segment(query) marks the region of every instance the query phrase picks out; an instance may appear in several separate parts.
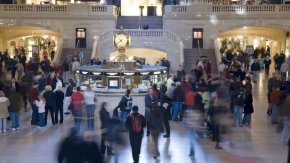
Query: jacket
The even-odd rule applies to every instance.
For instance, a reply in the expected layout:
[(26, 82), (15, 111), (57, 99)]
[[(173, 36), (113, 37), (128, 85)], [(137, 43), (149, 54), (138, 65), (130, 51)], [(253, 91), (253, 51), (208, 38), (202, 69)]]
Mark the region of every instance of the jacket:
[(101, 127), (102, 129), (107, 128), (111, 125), (110, 124), (111, 120), (110, 115), (108, 111), (104, 109), (101, 109), (99, 113), (100, 118), (101, 122)]
[(251, 71), (260, 71), (260, 66), (258, 62), (254, 63), (251, 65)]
[(16, 92), (11, 92), (9, 97), (9, 101), (11, 101), (10, 107), (8, 108), (9, 112), (19, 113), (18, 112), (20, 111), (21, 105), (21, 99), (22, 99), (20, 95)]
[(46, 102), (46, 106), (54, 106), (55, 102), (55, 100), (54, 93), (51, 91), (45, 91), (43, 95), (43, 97), (44, 97)]
[(55, 101), (56, 106), (62, 106), (63, 104), (64, 97), (64, 93), (60, 90), (58, 90), (54, 93)]
[(132, 101), (132, 97), (130, 96), (123, 96), (121, 99), (121, 100), (116, 108), (120, 108), (120, 111), (125, 112), (130, 112), (131, 110), (132, 109), (127, 109), (127, 103), (128, 101)]
[(244, 110), (244, 114), (250, 114), (254, 113), (253, 102), (253, 98), (251, 93), (246, 93), (245, 102)]
[(8, 108), (10, 104), (9, 99), (6, 97), (0, 97), (0, 118), (7, 118), (9, 115)]
[(185, 98), (184, 93), (184, 92), (180, 86), (178, 86), (178, 88), (177, 86), (173, 92), (172, 98), (173, 102), (183, 102)]

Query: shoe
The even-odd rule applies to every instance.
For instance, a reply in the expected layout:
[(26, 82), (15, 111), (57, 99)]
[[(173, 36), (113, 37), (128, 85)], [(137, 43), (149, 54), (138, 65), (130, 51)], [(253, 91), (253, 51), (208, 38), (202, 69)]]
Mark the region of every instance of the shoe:
[(17, 126), (16, 130), (20, 130), (19, 126), (18, 128)]
[(6, 133), (6, 130), (3, 130), (3, 133)]
[(166, 134), (162, 136), (164, 137), (162, 138), (169, 138), (170, 136)]
[(16, 131), (16, 128), (12, 128), (12, 131)]
[(63, 114), (67, 115), (72, 114), (70, 112), (66, 112)]

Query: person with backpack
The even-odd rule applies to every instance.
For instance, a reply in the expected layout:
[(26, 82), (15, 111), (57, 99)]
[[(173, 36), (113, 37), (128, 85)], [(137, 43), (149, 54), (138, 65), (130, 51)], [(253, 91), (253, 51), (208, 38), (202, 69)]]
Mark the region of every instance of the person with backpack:
[(141, 149), (141, 145), (144, 132), (144, 127), (146, 127), (146, 121), (144, 116), (138, 113), (138, 106), (134, 106), (132, 107), (132, 111), (133, 113), (129, 116), (128, 116), (125, 123), (126, 127), (129, 131), (129, 137), (130, 143), (132, 150), (132, 155), (134, 162), (135, 163), (139, 163), (139, 157)]
[(234, 97), (233, 102), (234, 106), (233, 119), (233, 126), (236, 127), (237, 127), (237, 123), (238, 124), (240, 128), (241, 127), (243, 126), (242, 121), (242, 117), (244, 109), (245, 97), (245, 93), (243, 88), (241, 88), (240, 91), (237, 96)]
[(132, 101), (132, 97), (130, 96), (130, 92), (131, 93), (129, 89), (125, 92), (127, 93), (121, 98), (121, 100), (118, 105), (115, 109), (120, 108), (121, 114), (120, 113), (120, 117), (122, 124), (122, 128), (125, 130), (123, 131), (127, 130), (125, 128), (125, 122), (130, 113), (131, 109), (133, 105)]

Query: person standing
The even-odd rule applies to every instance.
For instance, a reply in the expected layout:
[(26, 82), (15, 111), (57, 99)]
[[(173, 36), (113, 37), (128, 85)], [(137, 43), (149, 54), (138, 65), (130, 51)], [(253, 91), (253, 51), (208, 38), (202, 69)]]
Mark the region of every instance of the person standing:
[(6, 120), (9, 115), (8, 108), (10, 104), (9, 99), (3, 95), (5, 94), (3, 93), (0, 98), (0, 126), (1, 124), (0, 128), (0, 132), (6, 133), (6, 128), (7, 130), (6, 124)]
[(269, 73), (270, 66), (271, 64), (271, 60), (269, 56), (268, 55), (264, 61), (265, 71), (266, 75), (270, 74)]
[(45, 125), (47, 125), (47, 122), (48, 112), (50, 112), (52, 124), (54, 125), (55, 123), (54, 110), (55, 112), (54, 106), (55, 108), (55, 97), (53, 91), (52, 93), (52, 89), (51, 86), (47, 85), (46, 87), (45, 85), (45, 93), (44, 91), (43, 96), (44, 98), (46, 103), (45, 104)]
[(69, 64), (67, 60), (66, 58), (63, 64), (63, 68), (64, 72), (63, 75), (63, 79), (64, 83), (68, 83), (69, 81)]
[(45, 119), (45, 107), (46, 103), (44, 98), (42, 96), (38, 96), (38, 100), (37, 98), (34, 102), (38, 110), (39, 122), (39, 128), (42, 128), (46, 126)]
[(84, 104), (84, 97), (82, 93), (80, 92), (81, 90), (79, 86), (77, 88), (77, 92), (75, 92), (71, 95), (71, 99), (73, 104), (73, 112), (75, 124), (75, 126), (79, 131), (80, 129), (82, 118), (82, 112)]
[(184, 92), (182, 88), (181, 89), (181, 84), (180, 82), (176, 82), (176, 87), (173, 92), (172, 98), (173, 104), (172, 117), (174, 121), (178, 121), (181, 120), (181, 115), (182, 111), (183, 103), (185, 99)]
[(251, 66), (251, 70), (253, 74), (253, 82), (256, 83), (257, 83), (259, 72), (260, 70), (260, 66), (258, 62), (257, 61), (256, 59), (253, 64)]
[(72, 76), (74, 81), (76, 81), (76, 72), (79, 67), (80, 67), (80, 62), (76, 59), (78, 58), (74, 58), (74, 62), (72, 64), (72, 74), (73, 72)]
[(22, 75), (24, 70), (23, 64), (19, 62), (18, 61), (17, 66), (18, 80), (21, 80), (22, 79)]
[(151, 127), (149, 121), (150, 123), (151, 118), (151, 114), (154, 109), (158, 106), (158, 102), (157, 97), (154, 96), (154, 91), (151, 87), (148, 91), (148, 95), (145, 96), (145, 116), (147, 129), (147, 133), (146, 136), (149, 136), (150, 134), (150, 129)]
[(71, 102), (71, 96), (73, 93), (74, 81), (71, 79), (69, 79), (69, 83), (66, 89), (64, 103), (63, 110), (64, 108), (64, 114), (70, 114), (70, 113), (69, 109), (68, 109)]
[(132, 155), (134, 162), (135, 163), (139, 163), (139, 157), (141, 149), (141, 145), (144, 132), (144, 127), (146, 127), (146, 121), (144, 116), (138, 113), (138, 106), (134, 106), (132, 107), (132, 111), (133, 113), (129, 116), (128, 116), (125, 123), (126, 127), (129, 131), (129, 137), (130, 143), (132, 150)]
[(8, 109), (10, 118), (11, 120), (11, 128), (13, 131), (18, 130), (20, 129), (19, 120), (19, 113), (21, 106), (21, 96), (17, 93), (15, 88), (13, 87), (12, 86), (9, 97), (9, 101), (11, 101), (10, 106)]
[(279, 97), (280, 91), (280, 86), (277, 86), (273, 87), (273, 90), (270, 95), (270, 103), (272, 112), (271, 119), (272, 124), (277, 124), (278, 122), (278, 117), (279, 113), (278, 110), (279, 110), (278, 106), (280, 102), (280, 95)]
[(251, 119), (251, 114), (254, 113), (253, 103), (253, 99), (252, 94), (251, 92), (247, 92), (246, 90), (245, 98), (244, 113), (243, 120), (243, 124), (247, 126), (250, 125)]
[(85, 99), (84, 100), (86, 107), (85, 105), (87, 112), (87, 124), (88, 130), (89, 130), (93, 131), (94, 129), (94, 125), (95, 111), (96, 107), (95, 103), (97, 102), (96, 95), (96, 94), (92, 89), (90, 85), (89, 86), (88, 84), (87, 89), (83, 94)]
[(33, 85), (29, 92), (29, 99), (32, 109), (32, 117), (31, 124), (34, 125), (38, 125), (39, 122), (38, 109), (35, 103), (34, 103), (37, 99), (38, 101), (39, 92), (37, 88), (38, 88), (38, 82), (34, 81)]
[(183, 81), (186, 75), (186, 73), (183, 67), (183, 65), (179, 65), (179, 69), (177, 71), (177, 77), (178, 81)]
[(101, 110), (100, 108), (99, 114), (101, 122), (101, 129), (106, 131), (104, 132), (102, 132), (101, 139), (101, 153), (104, 154), (107, 152), (107, 155), (114, 155), (113, 149), (110, 142), (108, 140), (108, 136), (109, 136), (108, 132), (110, 129), (111, 124), (111, 120), (109, 112), (107, 110), (107, 103), (105, 102), (104, 101), (101, 105)]
[(244, 109), (245, 96), (245, 92), (244, 91), (242, 87), (240, 91), (234, 98), (233, 101), (234, 106), (233, 119), (233, 126), (236, 127), (237, 127), (237, 123), (238, 124), (240, 128), (241, 127), (243, 126), (242, 120), (242, 116)]
[(55, 56), (55, 51), (53, 49), (50, 53), (51, 61), (53, 61)]
[(59, 121), (61, 125), (63, 122), (63, 108), (64, 94), (62, 90), (62, 88), (57, 88), (59, 89), (54, 92), (55, 102), (55, 121), (56, 125), (58, 122), (58, 118), (60, 114), (60, 121)]

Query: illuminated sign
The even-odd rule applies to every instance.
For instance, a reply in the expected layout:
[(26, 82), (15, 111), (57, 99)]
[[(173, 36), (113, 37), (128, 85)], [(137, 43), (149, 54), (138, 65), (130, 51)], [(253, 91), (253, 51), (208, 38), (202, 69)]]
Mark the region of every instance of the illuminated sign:
[(157, 75), (162, 73), (159, 71), (153, 73), (155, 74), (153, 75)]
[(132, 72), (130, 73), (123, 73), (124, 75), (129, 76), (135, 75), (136, 74)]
[(94, 75), (101, 75), (101, 72), (93, 72)]
[(108, 75), (113, 76), (117, 76), (119, 74), (117, 73), (105, 73)]
[(83, 74), (88, 74), (88, 72), (82, 71), (84, 72), (80, 72)]
[(151, 72), (140, 72), (141, 75), (147, 75)]
[(79, 71), (76, 71), (76, 73), (79, 73)]

